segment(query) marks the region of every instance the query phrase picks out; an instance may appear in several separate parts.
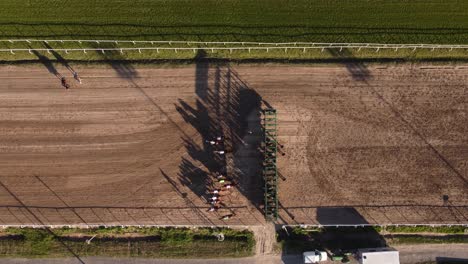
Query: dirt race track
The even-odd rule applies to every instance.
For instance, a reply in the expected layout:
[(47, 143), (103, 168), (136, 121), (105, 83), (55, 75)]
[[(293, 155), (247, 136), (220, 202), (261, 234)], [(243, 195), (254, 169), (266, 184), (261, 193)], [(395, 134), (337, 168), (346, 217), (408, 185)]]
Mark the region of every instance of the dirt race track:
[[(71, 78), (70, 65), (0, 66), (0, 225), (48, 224), (185, 225), (263, 225), (263, 217), (258, 208), (262, 196), (260, 167), (261, 107), (271, 105), (277, 109), (279, 118), (279, 143), (284, 145), (285, 155), (279, 157), (281, 211), (279, 223), (300, 224), (341, 224), (468, 223), (468, 67), (426, 68), (420, 65), (368, 66), (352, 64), (333, 66), (230, 66), (201, 63), (177, 68), (153, 68), (114, 64), (97, 68), (73, 66), (80, 74), (84, 84), (79, 84)], [(236, 184), (230, 194), (222, 196), (223, 207), (216, 212), (208, 212), (208, 192), (221, 186), (213, 176), (215, 171), (225, 171)], [(220, 155), (205, 141), (219, 135), (225, 137), (226, 155)], [(73, 88), (64, 90), (57, 76), (66, 75)], [(235, 214), (230, 220), (221, 220), (222, 215)]]

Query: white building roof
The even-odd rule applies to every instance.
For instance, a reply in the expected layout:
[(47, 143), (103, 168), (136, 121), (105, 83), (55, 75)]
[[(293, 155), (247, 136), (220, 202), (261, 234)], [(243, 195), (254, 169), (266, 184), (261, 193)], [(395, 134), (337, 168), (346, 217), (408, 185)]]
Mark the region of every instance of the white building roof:
[(371, 248), (367, 249), (360, 249), (359, 251), (360, 259), (360, 263), (363, 264), (399, 264), (399, 252), (395, 250), (392, 248)]

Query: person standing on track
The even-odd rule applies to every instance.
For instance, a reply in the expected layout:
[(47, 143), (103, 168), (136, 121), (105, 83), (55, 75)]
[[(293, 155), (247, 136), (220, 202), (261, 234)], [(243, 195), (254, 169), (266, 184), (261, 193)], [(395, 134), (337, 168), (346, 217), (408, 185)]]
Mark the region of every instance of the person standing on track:
[(78, 74), (75, 70), (73, 73), (74, 78), (81, 84), (82, 82), (79, 76), (78, 75)]
[(69, 89), (70, 87), (65, 78), (66, 77), (62, 77), (61, 80), (62, 86), (66, 87), (65, 88), (65, 89)]
[(232, 182), (228, 184), (225, 184), (222, 188), (222, 190), (228, 190), (234, 187), (236, 185), (234, 184), (236, 183)]
[(220, 207), (217, 205), (212, 205), (209, 209), (208, 211), (211, 212), (216, 212)]
[(212, 145), (212, 146), (217, 144), (217, 142), (212, 140), (211, 141), (207, 140), (204, 141), (208, 143), (211, 145)]
[(218, 172), (216, 174), (216, 179), (220, 180), (226, 178), (224, 175)]
[(221, 198), (219, 195), (215, 194), (213, 194), (215, 195), (208, 200), (217, 201), (219, 200), (220, 202)]

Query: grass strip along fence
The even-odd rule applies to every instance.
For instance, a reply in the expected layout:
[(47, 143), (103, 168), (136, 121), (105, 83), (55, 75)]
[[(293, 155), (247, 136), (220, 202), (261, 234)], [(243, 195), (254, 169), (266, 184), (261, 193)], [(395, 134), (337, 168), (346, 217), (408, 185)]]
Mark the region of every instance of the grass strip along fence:
[[(165, 258), (204, 258), (245, 257), (253, 254), (254, 241), (253, 234), (249, 231), (239, 231), (228, 229), (199, 228), (195, 229), (179, 228), (163, 228), (110, 227), (104, 228), (79, 229), (75, 228), (56, 228), (48, 230), (39, 228), (7, 228), (2, 231), (0, 239), (0, 257), (18, 257), (37, 258), (44, 257), (51, 258), (55, 257), (90, 256), (130, 257)], [(220, 241), (216, 235), (220, 233), (224, 234), (224, 240)]]
[(45, 60), (59, 61), (70, 60), (92, 61), (109, 60), (164, 60), (176, 59), (191, 60), (196, 59), (202, 51), (205, 58), (242, 60), (253, 59), (278, 59), (289, 60), (293, 59), (330, 60), (381, 58), (392, 59), (404, 58), (409, 60), (432, 59), (468, 59), (468, 45), (418, 44), (393, 44), (371, 43), (331, 43), (297, 42), (274, 43), (266, 42), (218, 42), (182, 41), (150, 41), (134, 40), (130, 41), (114, 40), (70, 40), (64, 39), (60, 40), (34, 39), (0, 39), (0, 60), (6, 61)]

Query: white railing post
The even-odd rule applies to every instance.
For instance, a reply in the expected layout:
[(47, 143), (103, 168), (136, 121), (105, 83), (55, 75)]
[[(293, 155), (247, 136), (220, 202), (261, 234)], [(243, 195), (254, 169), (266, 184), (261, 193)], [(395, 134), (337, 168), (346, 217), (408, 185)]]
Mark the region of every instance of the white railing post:
[[(111, 40), (55, 40), (23, 39), (18, 40), (6, 39), (0, 41), (0, 42), (8, 42), (14, 44), (24, 42), (30, 43), (35, 42), (40, 42), (47, 43), (51, 42), (72, 43), (82, 44), (84, 42), (95, 43), (99, 44), (103, 42), (115, 43), (116, 46), (111, 48), (94, 48), (90, 47), (64, 48), (44, 48), (40, 49), (26, 48), (14, 48), (0, 49), (0, 52), (9, 52), (14, 55), (16, 51), (27, 51), (32, 54), (35, 51), (45, 51), (49, 54), (54, 51), (68, 53), (75, 50), (82, 51), (86, 54), (88, 50), (99, 51), (104, 54), (106, 50), (111, 51), (116, 51), (122, 54), (124, 50), (138, 50), (139, 54), (144, 52), (141, 50), (156, 50), (158, 54), (160, 49), (170, 49), (177, 53), (181, 50), (191, 50), (195, 52), (200, 48), (191, 45), (204, 44), (213, 54), (215, 50), (221, 50), (228, 51), (232, 54), (234, 50), (240, 49), (251, 53), (251, 49), (264, 50), (268, 52), (272, 49), (283, 49), (286, 54), (289, 49), (301, 49), (305, 54), (309, 48), (320, 49), (322, 53), (328, 48), (338, 49), (341, 53), (345, 47), (355, 49), (359, 52), (363, 49), (373, 49), (377, 53), (382, 49), (394, 49), (395, 52), (405, 49), (411, 49), (414, 53), (418, 48), (434, 50), (439, 49), (443, 49), (451, 51), (455, 49), (459, 49), (464, 51), (468, 50), (468, 45), (417, 44), (358, 43), (331, 43), (299, 42), (274, 43), (264, 42), (235, 42), (223, 41), (209, 42), (187, 41), (163, 41)], [(132, 43), (135, 47), (131, 49), (123, 48), (118, 46), (121, 42), (128, 43)], [(171, 48), (162, 47), (157, 45), (158, 43), (169, 44)], [(156, 47), (148, 47), (137, 45), (150, 43)], [(257, 44), (258, 47), (252, 46)], [(237, 46), (242, 44), (242, 47)]]

